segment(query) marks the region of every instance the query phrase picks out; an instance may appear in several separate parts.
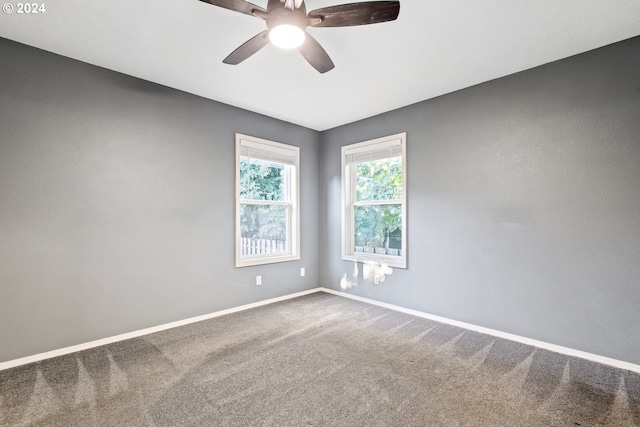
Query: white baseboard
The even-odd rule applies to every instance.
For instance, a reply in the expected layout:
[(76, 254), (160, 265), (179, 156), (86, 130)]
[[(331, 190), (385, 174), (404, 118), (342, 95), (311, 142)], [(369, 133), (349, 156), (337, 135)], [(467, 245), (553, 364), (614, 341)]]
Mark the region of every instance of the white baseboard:
[(0, 371), (11, 368), (35, 362), (88, 349), (146, 335), (157, 332), (230, 314), (310, 294), (318, 292), (323, 292), (359, 301), (454, 326), (533, 346), (566, 355), (580, 358), (626, 370), (640, 373), (640, 365), (565, 347), (512, 334), (414, 310), (326, 288), (319, 287), (305, 291), (240, 306), (212, 313), (144, 329), (101, 339), (21, 358), (0, 363)]
[(640, 373), (640, 365), (582, 351), (508, 333), (467, 323), (398, 306), (326, 288), (320, 288), (320, 291), (359, 301), (412, 315), (482, 333), (533, 346), (566, 355), (576, 357), (630, 371)]
[(316, 288), (283, 296), (245, 305), (190, 318), (161, 325), (114, 336), (46, 352), (0, 363), (0, 371), (11, 368), (59, 356), (77, 352), (88, 349), (146, 335), (181, 326), (206, 320), (221, 316), (246, 310), (290, 299), (318, 292), (322, 289), (320, 288)]

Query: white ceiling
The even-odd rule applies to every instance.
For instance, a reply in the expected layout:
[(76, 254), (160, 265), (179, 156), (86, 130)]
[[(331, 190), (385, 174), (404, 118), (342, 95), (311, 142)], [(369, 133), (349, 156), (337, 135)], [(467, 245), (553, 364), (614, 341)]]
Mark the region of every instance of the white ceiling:
[[(192, 0), (36, 0), (45, 4), (46, 13), (37, 15), (0, 14), (0, 36), (86, 62), (317, 130), (328, 129), (632, 37), (640, 34), (640, 0), (401, 0), (400, 17), (394, 22), (347, 28), (312, 28), (308, 30), (323, 46), (336, 64), (335, 69), (321, 76), (295, 51), (284, 51), (270, 45), (238, 66), (225, 65), (221, 61), (239, 45), (265, 28), (263, 20)], [(306, 0), (308, 10), (357, 0)], [(265, 7), (268, 0), (254, 0), (254, 4)]]

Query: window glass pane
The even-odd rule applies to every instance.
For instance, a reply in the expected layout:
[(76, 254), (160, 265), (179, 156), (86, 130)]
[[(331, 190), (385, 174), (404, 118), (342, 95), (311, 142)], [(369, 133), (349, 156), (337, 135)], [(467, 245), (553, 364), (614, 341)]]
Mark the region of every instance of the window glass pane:
[(267, 200), (284, 201), (284, 164), (276, 163), (245, 157), (240, 157), (240, 198), (246, 200)]
[(382, 205), (356, 206), (354, 213), (354, 250), (356, 257), (358, 252), (376, 253), (397, 256), (402, 256), (402, 227), (401, 204), (394, 204), (390, 205)]
[(400, 156), (386, 159), (360, 163), (354, 165), (356, 169), (356, 201), (362, 201), (385, 200), (398, 199), (402, 198), (402, 160)]
[(287, 252), (286, 236), (287, 234), (287, 206), (279, 206), (241, 204), (240, 209), (241, 239), (241, 255), (283, 254)]

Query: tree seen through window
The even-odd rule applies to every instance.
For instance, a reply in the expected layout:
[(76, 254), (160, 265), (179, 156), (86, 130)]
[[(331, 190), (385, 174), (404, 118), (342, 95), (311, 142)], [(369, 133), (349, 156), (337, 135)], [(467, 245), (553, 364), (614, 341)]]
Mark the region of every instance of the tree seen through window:
[(240, 192), (241, 202), (240, 209), (241, 237), (254, 240), (260, 239), (272, 242), (278, 248), (284, 251), (284, 243), (286, 239), (286, 206), (278, 204), (251, 203), (257, 201), (284, 201), (284, 173), (285, 165), (241, 156), (240, 163)]
[(356, 196), (354, 205), (354, 243), (356, 252), (370, 252), (375, 251), (390, 255), (399, 255), (402, 248), (402, 205), (400, 200), (402, 196), (402, 157), (393, 157), (385, 159), (359, 163), (355, 164), (355, 172)]

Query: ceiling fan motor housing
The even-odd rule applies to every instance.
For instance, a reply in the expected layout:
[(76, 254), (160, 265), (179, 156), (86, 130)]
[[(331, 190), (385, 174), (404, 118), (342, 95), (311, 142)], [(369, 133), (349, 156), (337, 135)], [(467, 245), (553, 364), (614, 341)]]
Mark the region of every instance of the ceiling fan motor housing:
[(298, 9), (293, 11), (284, 7), (280, 7), (269, 11), (266, 21), (267, 25), (270, 30), (281, 25), (293, 25), (304, 31), (308, 24), (307, 15)]

